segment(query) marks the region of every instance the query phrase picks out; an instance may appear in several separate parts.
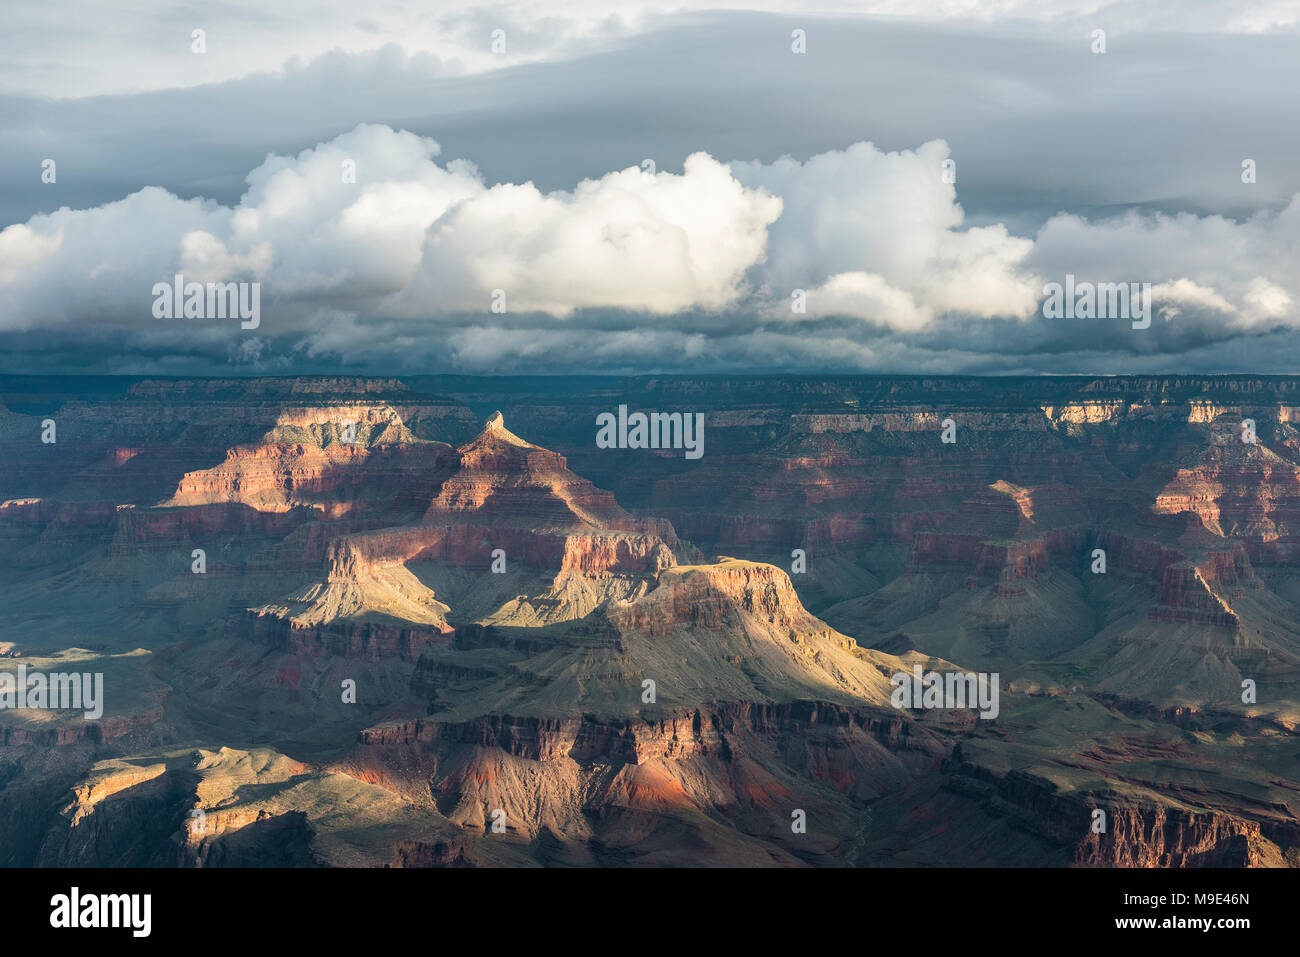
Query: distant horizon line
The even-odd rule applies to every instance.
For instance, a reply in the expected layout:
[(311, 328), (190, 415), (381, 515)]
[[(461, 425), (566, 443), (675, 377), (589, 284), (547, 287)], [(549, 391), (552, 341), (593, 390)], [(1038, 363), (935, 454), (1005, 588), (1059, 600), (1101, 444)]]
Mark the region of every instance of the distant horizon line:
[(92, 378), (178, 381), (199, 380), (335, 379), (339, 378), (366, 379), (454, 378), (465, 379), (599, 379), (612, 380), (660, 378), (667, 379), (760, 379), (962, 379), (973, 380), (1004, 379), (1034, 380), (1041, 379), (1238, 379), (1242, 378), (1287, 380), (1300, 378), (1300, 371), (1283, 373), (1225, 372), (1153, 372), (1149, 373), (1053, 372), (1028, 373), (842, 372), (697, 372), (581, 373), (557, 372), (502, 373), (423, 372), (340, 372), (185, 374), (90, 372), (16, 372), (0, 371), (0, 379)]

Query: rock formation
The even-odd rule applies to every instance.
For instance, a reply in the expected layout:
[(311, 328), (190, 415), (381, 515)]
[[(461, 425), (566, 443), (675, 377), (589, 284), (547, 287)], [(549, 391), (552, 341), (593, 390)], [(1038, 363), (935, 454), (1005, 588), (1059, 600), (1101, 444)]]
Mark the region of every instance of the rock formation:
[[(659, 376), (594, 383), (457, 377), (0, 381), (0, 579), (7, 615), (0, 670), (101, 671), (111, 692), (98, 720), (74, 711), (0, 710), (0, 820), (25, 822), (0, 834), (2, 864), (177, 866), (839, 865), (1276, 866), (1300, 862), (1297, 735), (1300, 727), (1300, 379), (1237, 377), (966, 379), (886, 377), (685, 379)], [(595, 447), (595, 416), (619, 405), (704, 414), (706, 456)], [(996, 720), (968, 708), (894, 707), (894, 676), (919, 672), (998, 675), (1001, 700)], [(47, 414), (60, 422), (56, 446), (36, 439)], [(1104, 835), (1089, 829), (1096, 808), (1109, 814)]]

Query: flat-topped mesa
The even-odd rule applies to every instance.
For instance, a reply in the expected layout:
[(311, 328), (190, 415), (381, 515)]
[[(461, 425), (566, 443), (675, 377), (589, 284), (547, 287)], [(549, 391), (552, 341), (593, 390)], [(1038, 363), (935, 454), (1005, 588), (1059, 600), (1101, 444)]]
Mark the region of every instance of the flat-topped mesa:
[(672, 552), (657, 534), (598, 530), (562, 532), (534, 531), (469, 522), (450, 526), (421, 525), (353, 533), (335, 538), (329, 545), (325, 563), (330, 578), (348, 578), (363, 576), (414, 561), (436, 561), (487, 569), (493, 562), (493, 549), (502, 549), (513, 563), (539, 570), (558, 572), (573, 571), (589, 575), (616, 574), (653, 574), (674, 564)]
[[(838, 701), (887, 706), (892, 689), (885, 673), (900, 666), (900, 660), (882, 653), (859, 648), (852, 638), (838, 632), (804, 609), (786, 573), (773, 565), (725, 558), (712, 565), (675, 566), (661, 570), (648, 589), (606, 602), (597, 616), (579, 624), (570, 659), (547, 666), (545, 683), (509, 692), (511, 713), (524, 713), (530, 708), (620, 714), (628, 705), (627, 690), (648, 677), (656, 680), (662, 705), (699, 705), (708, 701)], [(592, 644), (593, 634), (607, 642)]]
[(1223, 596), (1258, 586), (1244, 548), (1239, 545), (1234, 548), (1211, 553), (1196, 561), (1186, 560), (1169, 565), (1164, 569), (1159, 594), (1159, 604), (1148, 610), (1148, 619), (1166, 622), (1194, 622), (1229, 628), (1235, 633), (1240, 630), (1240, 619)]
[(915, 534), (907, 566), (909, 573), (932, 566), (955, 566), (963, 568), (978, 576), (999, 575), (1018, 578), (1033, 578), (1051, 569), (1056, 561), (1080, 551), (1085, 543), (1085, 533), (1078, 529), (1052, 529), (1034, 537), (1016, 541), (995, 541), (982, 536), (939, 532), (919, 532)]
[(455, 463), (454, 450), (442, 443), (418, 440), (406, 425), (401, 411), (383, 402), (332, 402), (315, 405), (287, 405), (278, 409), (261, 440), (226, 449), (224, 462), (182, 475), (172, 496), (160, 504), (177, 507), (237, 501), (265, 512), (285, 511), (301, 505), (317, 508), (324, 517), (338, 517), (365, 510), (382, 511), (400, 494), (422, 503), (436, 486), (436, 476), (448, 472)]
[[(461, 629), (453, 651), (431, 645), (411, 687), (436, 693), (447, 710), (464, 715), (478, 714), (488, 700), (495, 712), (512, 715), (639, 714), (644, 679), (655, 681), (660, 708), (707, 707), (716, 702), (832, 702), (888, 708), (893, 689), (887, 676), (909, 665), (910, 660), (861, 647), (804, 609), (786, 573), (773, 565), (724, 558), (715, 564), (667, 568), (622, 594), (606, 593), (608, 598), (581, 615), (570, 616), (570, 626), (551, 618), (548, 630), (533, 639), (546, 654), (520, 646), (519, 628), (496, 628), (499, 619), (482, 628)], [(508, 671), (483, 658), (463, 662), (478, 671), (466, 672), (455, 654), (459, 648), (498, 647), (514, 659)]]
[(612, 616), (626, 626), (650, 635), (666, 632), (683, 625), (720, 629), (738, 610), (779, 628), (831, 635), (832, 629), (804, 608), (787, 574), (774, 565), (722, 557), (716, 564), (668, 567), (659, 574), (658, 586), (638, 602), (618, 609)]

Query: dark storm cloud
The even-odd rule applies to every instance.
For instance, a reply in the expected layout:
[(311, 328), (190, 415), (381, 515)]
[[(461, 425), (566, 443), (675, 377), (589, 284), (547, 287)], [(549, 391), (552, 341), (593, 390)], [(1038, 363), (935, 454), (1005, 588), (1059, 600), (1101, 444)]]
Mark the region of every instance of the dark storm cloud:
[[(805, 157), (866, 139), (885, 149), (904, 149), (940, 137), (952, 146), (963, 201), (972, 216), (1033, 227), (1059, 209), (1090, 213), (1130, 204), (1235, 214), (1284, 202), (1300, 188), (1300, 126), (1294, 122), (1293, 90), (1300, 88), (1300, 39), (1294, 36), (1110, 35), (1106, 55), (1091, 54), (1087, 34), (1072, 26), (1019, 31), (735, 14), (683, 17), (683, 22), (624, 41), (619, 51), (456, 77), (433, 52), (406, 56), (396, 46), (360, 54), (330, 53), (306, 65), (209, 86), (132, 95), (54, 101), (11, 95), (0, 100), (0, 223), (19, 222), (60, 205), (93, 206), (149, 184), (232, 204), (243, 191), (243, 176), (269, 152), (293, 153), (367, 121), (401, 127), (439, 140), (447, 156), (474, 160), (491, 182), (535, 182), (544, 189), (567, 188), (580, 179), (653, 158), (661, 168), (680, 168), (682, 157), (701, 149), (723, 159)], [(56, 157), (63, 172), (57, 189), (35, 189), (42, 158)], [(1256, 158), (1261, 174), (1253, 191), (1243, 192), (1238, 174), (1244, 157)], [(791, 55), (788, 34), (796, 22), (811, 33), (807, 55)]]

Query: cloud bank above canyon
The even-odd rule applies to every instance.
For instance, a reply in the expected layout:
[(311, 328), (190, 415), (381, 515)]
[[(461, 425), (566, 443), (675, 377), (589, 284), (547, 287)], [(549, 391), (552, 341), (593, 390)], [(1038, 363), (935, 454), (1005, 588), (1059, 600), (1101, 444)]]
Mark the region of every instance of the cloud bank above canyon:
[[(1285, 126), (1278, 80), (1299, 79), (1300, 61), (1260, 61), (1258, 47), (1297, 53), (1294, 12), (1285, 4), (1163, 8), (1192, 35), (1178, 36), (1156, 6), (1103, 10), (1067, 3), (1049, 7), (949, 7), (960, 23), (808, 20), (809, 53), (792, 53), (789, 15), (734, 12), (695, 19), (642, 5), (599, 21), (594, 8), (552, 18), (517, 7), (488, 9), (434, 26), (485, 40), (499, 22), (535, 50), (507, 66), (465, 61), (448, 68), (446, 50), (338, 49), (282, 69), (165, 88), (106, 68), (114, 80), (36, 94), (2, 70), (0, 176), (0, 332), (11, 371), (102, 371), (159, 374), (331, 371), (598, 372), (1300, 372), (1300, 186), (1295, 125)], [(153, 287), (180, 272), (188, 282), (260, 282), (261, 324), (155, 317)], [(1146, 330), (1119, 319), (1044, 319), (1044, 287), (1070, 276), (1080, 282), (1150, 283), (1154, 317)], [(1155, 33), (1111, 29), (1106, 55), (1088, 51), (1090, 18)], [(882, 57), (855, 60), (854, 42), (881, 44)], [(299, 42), (333, 42), (326, 18)], [(262, 70), (260, 46), (250, 43), (240, 69)], [(283, 25), (248, 23), (245, 35), (265, 38)], [(1177, 85), (1217, 57), (1222, 72)], [(1259, 164), (1259, 183), (1242, 182), (1243, 159)], [(57, 182), (40, 182), (44, 158), (58, 162)], [(678, 54), (679, 69), (642, 74)], [(171, 119), (195, 134), (167, 139)], [(766, 105), (766, 127), (744, 121)], [(845, 92), (875, 93), (865, 108)], [(1064, 48), (1075, 60), (1053, 71)]]

